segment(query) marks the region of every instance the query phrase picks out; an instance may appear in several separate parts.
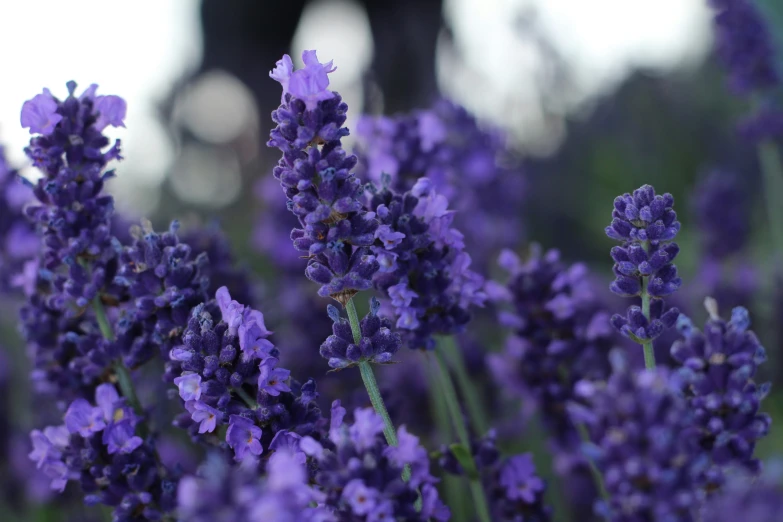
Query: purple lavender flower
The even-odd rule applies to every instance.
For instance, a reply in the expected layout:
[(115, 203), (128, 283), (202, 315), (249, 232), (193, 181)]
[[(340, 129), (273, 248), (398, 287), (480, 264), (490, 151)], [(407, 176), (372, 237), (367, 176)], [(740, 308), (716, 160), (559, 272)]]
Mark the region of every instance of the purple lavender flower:
[(103, 504), (114, 507), (114, 516), (119, 520), (130, 520), (131, 514), (139, 520), (158, 520), (163, 514), (173, 509), (176, 480), (157, 460), (150, 440), (145, 440), (135, 434), (138, 418), (109, 383), (97, 387), (95, 395), (97, 407), (82, 399), (75, 400), (65, 413), (65, 425), (36, 430), (31, 433), (33, 449), (29, 456), (51, 479), (51, 487), (61, 492), (69, 481), (78, 481), (85, 494), (86, 505)]
[(273, 357), (269, 357), (260, 364), (259, 369), (258, 386), (259, 390), (273, 396), (279, 396), (281, 392), (291, 392), (290, 388), (286, 383), (290, 376), (290, 371), (283, 368), (277, 368), (279, 360)]
[[(31, 131), (45, 133), (32, 138), (25, 152), (43, 175), (32, 188), (37, 203), (25, 207), (25, 214), (40, 230), (42, 247), (36, 271), (30, 263), (25, 283), (28, 290), (36, 289), (21, 313), (24, 334), (33, 355), (36, 370), (43, 378), (38, 381), (39, 389), (54, 392), (67, 401), (77, 397), (90, 397), (95, 386), (120, 349), (103, 338), (94, 315), (84, 310), (96, 297), (113, 303), (126, 300), (124, 290), (113, 283), (117, 270), (118, 246), (111, 234), (110, 222), (113, 212), (113, 198), (103, 193), (104, 183), (112, 174), (102, 172), (109, 161), (119, 158), (119, 142), (104, 152), (110, 141), (95, 127), (94, 86), (77, 98), (74, 94), (76, 83), (68, 82), (69, 96), (63, 101), (53, 98), (47, 91), (27, 103), (23, 113), (24, 123), (32, 123)], [(44, 112), (50, 116), (33, 120), (33, 114), (40, 116)]]
[(250, 420), (244, 417), (237, 415), (231, 415), (226, 436), (226, 440), (234, 451), (237, 460), (242, 460), (248, 455), (258, 456), (264, 451), (259, 440), (262, 435), (262, 430)]
[(121, 453), (127, 454), (131, 453), (143, 444), (143, 440), (134, 434), (134, 423), (129, 418), (110, 424), (104, 432), (102, 441), (107, 447), (108, 454)]
[(731, 320), (725, 322), (717, 315), (717, 303), (709, 298), (707, 304), (710, 315), (703, 332), (696, 329), (687, 317), (681, 316), (677, 325), (683, 336), (671, 346), (672, 357), (682, 365), (680, 372), (684, 379), (685, 393), (695, 417), (694, 422), (699, 432), (701, 447), (710, 455), (712, 465), (705, 475), (708, 490), (712, 491), (722, 486), (725, 469), (729, 467), (741, 467), (751, 473), (759, 473), (760, 464), (753, 454), (757, 442), (769, 432), (771, 421), (770, 416), (760, 412), (760, 401), (769, 393), (770, 383), (758, 385), (752, 380), (759, 364), (766, 360), (766, 353), (755, 334), (749, 330), (750, 320), (746, 309), (739, 307), (733, 309)]
[[(530, 454), (521, 454), (502, 459), (496, 445), (494, 430), (482, 438), (472, 441), (471, 450), (484, 488), (487, 493), (493, 522), (514, 522), (518, 520), (533, 520), (543, 522), (551, 520), (552, 509), (544, 505), (545, 483), (537, 474)], [(452, 451), (444, 446), (440, 452), (440, 464), (446, 472), (462, 476), (465, 472)]]
[(719, 170), (713, 170), (701, 180), (695, 189), (694, 208), (699, 228), (703, 251), (712, 258), (723, 259), (744, 249), (749, 240), (750, 227), (749, 202), (742, 180), (736, 174)]
[(3, 147), (0, 145), (0, 239), (0, 292), (4, 293), (10, 291), (12, 287), (21, 287), (27, 296), (34, 291), (34, 277), (29, 276), (31, 271), (28, 265), (37, 253), (40, 247), (40, 243), (31, 225), (24, 217), (23, 207), (32, 197), (32, 192), (29, 186), (25, 185), (10, 167), (6, 161)]
[(533, 463), (531, 454), (516, 455), (507, 460), (501, 469), (499, 481), (500, 485), (506, 489), (506, 495), (509, 499), (521, 501), (530, 504), (534, 502), (539, 493), (544, 491), (544, 483), (535, 473), (535, 467)]
[(99, 115), (95, 125), (96, 130), (101, 131), (107, 126), (120, 127), (125, 127), (124, 122), (127, 110), (127, 105), (124, 99), (114, 95), (98, 96), (95, 99), (95, 109)]
[(623, 244), (611, 249), (611, 255), (615, 263), (613, 268), (615, 279), (610, 288), (615, 294), (626, 297), (641, 296), (643, 305), (648, 302), (649, 311), (634, 305), (629, 307), (624, 317), (616, 313), (611, 320), (612, 325), (625, 336), (640, 344), (649, 343), (674, 324), (679, 313), (676, 307), (666, 310), (663, 299), (678, 289), (682, 281), (677, 275), (677, 268), (672, 262), (680, 250), (673, 241), (681, 226), (673, 209), (674, 198), (669, 194), (656, 195), (653, 186), (645, 185), (632, 194), (627, 193), (615, 199), (611, 225), (606, 228), (607, 236)]
[(585, 445), (585, 451), (601, 471), (609, 497), (608, 502), (597, 501), (596, 512), (613, 521), (651, 520), (692, 521), (694, 513), (702, 506), (703, 494), (699, 487), (699, 478), (704, 469), (705, 456), (698, 443), (698, 435), (693, 425), (693, 413), (686, 400), (678, 391), (679, 383), (666, 369), (629, 371), (617, 352), (613, 358), (614, 372), (605, 383), (583, 381), (579, 388), (580, 395), (587, 403), (586, 408), (572, 403), (570, 410), (575, 422), (586, 423), (592, 443)]
[[(290, 431), (300, 436), (313, 433), (320, 418), (314, 381), (310, 380), (302, 384), (290, 378), (288, 370), (277, 366), (278, 349), (270, 344), (263, 350), (253, 348), (248, 339), (255, 339), (256, 345), (271, 333), (266, 328), (262, 314), (233, 300), (225, 287), (216, 293), (217, 301), (210, 301), (194, 308), (182, 339), (185, 345), (172, 349), (166, 372), (170, 380), (186, 377), (194, 383), (198, 375), (199, 400), (187, 400), (184, 405), (188, 413), (178, 416), (175, 424), (189, 431), (194, 440), (211, 447), (220, 445), (221, 441), (211, 435), (219, 427), (228, 425), (229, 429), (226, 439), (239, 461), (247, 454), (259, 455), (261, 448), (267, 448), (280, 431)], [(177, 380), (177, 384), (187, 389), (187, 381)], [(185, 390), (189, 395), (195, 393), (194, 389)], [(250, 441), (246, 434), (253, 435), (254, 442)]]
[(576, 385), (582, 380), (606, 380), (610, 371), (607, 356), (615, 341), (605, 308), (596, 298), (597, 288), (584, 264), (565, 265), (556, 250), (542, 252), (540, 246), (533, 244), (525, 261), (509, 250), (503, 251), (499, 259), (501, 267), (511, 275), (505, 284), (493, 282), (487, 285), (488, 294), (499, 305), (509, 302), (514, 307), (510, 310), (499, 309), (499, 322), (512, 331), (502, 352), (486, 357), (489, 369), (508, 395), (521, 400), (529, 411), (537, 411), (546, 429), (556, 457), (555, 468), (562, 477), (586, 476), (588, 471), (580, 451), (581, 439), (566, 411), (566, 405), (576, 399)]
[(344, 303), (357, 292), (372, 287), (371, 278), (380, 266), (368, 248), (373, 242), (378, 223), (373, 214), (365, 211), (359, 199), (363, 191), (361, 183), (351, 172), (357, 161), (356, 156), (348, 156), (342, 148), (340, 139), (349, 133), (344, 127), (346, 107), (338, 94), (327, 90), (328, 82), (327, 74), (333, 70), (331, 63), (323, 65), (318, 62), (314, 51), (307, 51), (302, 55), (307, 67), (291, 73), (290, 58), (284, 58), (270, 76), (281, 82), (285, 90), (281, 106), (271, 115), (278, 126), (271, 131), (268, 146), (280, 148), (284, 155), (274, 170), (274, 177), (279, 180), (288, 200), (288, 208), (298, 218), (302, 228), (293, 230), (291, 235), (295, 248), (310, 255), (306, 271), (307, 277), (321, 285), (318, 295), (333, 297)]
[(431, 179), (434, 190), (448, 198), (457, 211), (454, 218), (457, 228), (465, 233), (465, 242), (481, 270), (486, 269), (501, 248), (518, 245), (524, 238), (519, 219), (509, 219), (509, 215), (517, 215), (527, 195), (525, 188), (526, 180), (517, 163), (506, 150), (504, 136), (497, 130), (482, 126), (463, 108), (448, 100), (440, 100), (428, 109), (389, 117), (363, 116), (357, 126), (359, 169), (360, 176), (378, 184), (384, 175), (391, 177), (390, 186), (394, 191), (402, 193), (412, 189), (420, 177)]
[(198, 434), (210, 433), (214, 431), (217, 425), (218, 421), (222, 417), (222, 413), (218, 410), (201, 401), (189, 401), (184, 404), (186, 408), (191, 414), (191, 418), (193, 422), (198, 423)]
[(63, 119), (62, 115), (57, 113), (59, 107), (49, 89), (44, 89), (43, 93), (37, 95), (23, 104), (20, 121), (23, 128), (30, 128), (30, 134), (40, 134), (45, 135), (52, 134), (56, 125)]
[(391, 330), (391, 321), (387, 318), (378, 316), (380, 302), (373, 297), (370, 301), (370, 312), (360, 321), (361, 339), (359, 343), (355, 343), (351, 328), (347, 320), (341, 316), (338, 310), (330, 304), (328, 308), (328, 314), (334, 322), (332, 328), (333, 332), (320, 347), (321, 356), (328, 360), (330, 367), (338, 369), (355, 365), (363, 361), (368, 361), (380, 364), (389, 363), (399, 348), (402, 342), (399, 334)]
[(179, 222), (172, 222), (167, 232), (159, 234), (154, 231), (149, 221), (143, 220), (140, 226), (131, 227), (132, 244), (122, 249), (120, 257), (121, 264), (113, 283), (125, 288), (133, 299), (133, 308), (118, 321), (117, 336), (127, 366), (133, 368), (142, 364), (157, 355), (166, 356), (177, 343), (187, 323), (191, 308), (206, 300), (210, 269), (206, 255), (196, 255), (188, 244), (181, 242), (178, 236)]
[(720, 495), (716, 495), (708, 502), (702, 515), (702, 520), (713, 522), (732, 522), (738, 520), (747, 520), (755, 522), (776, 522), (783, 511), (783, 490), (779, 482), (770, 477), (765, 477), (761, 479), (740, 472), (734, 474), (727, 485), (726, 490)]
[(716, 9), (715, 22), (717, 50), (729, 72), (731, 88), (739, 94), (748, 94), (754, 91), (761, 91), (776, 87), (780, 84), (780, 77), (776, 65), (774, 45), (762, 14), (751, 0), (710, 0), (711, 5)]
[[(383, 423), (374, 411), (358, 409), (354, 415), (354, 423), (350, 427), (344, 424), (345, 410), (336, 400), (332, 407), (332, 418), (328, 438), (320, 441), (305, 436), (300, 442), (300, 449), (317, 462), (318, 468), (315, 479), (325, 494), (325, 505), (333, 509), (340, 520), (369, 520), (385, 520), (381, 516), (394, 520), (425, 521), (429, 520), (444, 521), (449, 519), (450, 514), (447, 508), (438, 500), (433, 478), (430, 474), (426, 450), (419, 445), (416, 439), (406, 432), (399, 431), (400, 439), (404, 441), (405, 449), (389, 448), (382, 435)], [(406, 483), (401, 479), (402, 467), (407, 464), (411, 466), (411, 479)], [(415, 509), (414, 504), (418, 495), (418, 489), (425, 501), (420, 512)]]
[(173, 380), (174, 384), (178, 387), (180, 396), (184, 401), (197, 400), (201, 397), (201, 376), (197, 374), (185, 374)]
[(779, 138), (783, 133), (783, 118), (771, 95), (781, 82), (775, 50), (775, 42), (761, 10), (752, 0), (711, 0), (710, 3), (715, 10), (714, 24), (716, 35), (716, 49), (727, 70), (729, 87), (736, 94), (761, 99), (761, 103), (757, 108), (754, 114), (744, 120), (739, 127), (742, 134), (752, 142), (758, 143), (766, 140)]
[(94, 433), (101, 432), (106, 426), (103, 417), (103, 412), (100, 408), (92, 406), (89, 402), (84, 399), (76, 399), (69, 407), (65, 414), (64, 421), (70, 433), (77, 433), (84, 437), (88, 437)]
[(434, 192), (430, 180), (422, 177), (411, 190), (402, 195), (393, 193), (386, 185), (380, 191), (374, 188), (369, 205), (381, 222), (373, 250), (377, 258), (383, 261), (382, 267), (373, 278), (374, 285), (388, 296), (397, 318), (396, 326), (404, 331), (405, 340), (411, 348), (430, 348), (434, 346), (434, 334), (448, 335), (461, 332), (471, 317), (469, 309), (473, 306), (483, 306), (486, 296), (483, 290), (484, 279), (470, 268), (471, 258), (464, 250), (463, 235), (451, 226), (454, 214), (447, 209), (448, 203), (444, 197)]
[(303, 465), (289, 452), (277, 451), (268, 460), (266, 477), (262, 478), (246, 466), (233, 466), (216, 454), (209, 455), (197, 474), (183, 477), (177, 492), (179, 517), (183, 520), (194, 522), (214, 522), (218, 520), (266, 520), (278, 522), (338, 522), (328, 508), (322, 505), (324, 495), (307, 485), (307, 474)]

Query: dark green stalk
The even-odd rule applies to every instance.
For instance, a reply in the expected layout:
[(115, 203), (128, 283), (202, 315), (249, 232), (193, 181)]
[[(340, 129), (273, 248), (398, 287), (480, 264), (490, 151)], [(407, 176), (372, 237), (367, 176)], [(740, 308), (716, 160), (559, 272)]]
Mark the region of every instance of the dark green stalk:
[(453, 336), (446, 336), (441, 339), (436, 349), (440, 351), (454, 371), (459, 388), (464, 399), (465, 403), (471, 422), (476, 433), (482, 435), (486, 433), (489, 428), (489, 424), (483, 402), (478, 389), (468, 374), (462, 354)]
[[(375, 411), (382, 418), (384, 425), (384, 435), (389, 446), (398, 446), (398, 441), (395, 428), (389, 415), (381, 394), (370, 363), (366, 361), (359, 362), (360, 373), (369, 397)], [(361, 333), (358, 316), (352, 298), (346, 304), (346, 308), (354, 340), (357, 345), (361, 342)], [(403, 471), (402, 476), (405, 481), (409, 480), (411, 475), (410, 466), (406, 465)]]
[(445, 362), (439, 351), (436, 350), (434, 356), (436, 365), (438, 369), (437, 375), (451, 420), (463, 450), (460, 461), (470, 480), (470, 488), (475, 505), (475, 509), (479, 520), (483, 522), (491, 522), (488, 505), (474, 460), (470, 450), (471, 446), (469, 437), (457, 397), (456, 391)]

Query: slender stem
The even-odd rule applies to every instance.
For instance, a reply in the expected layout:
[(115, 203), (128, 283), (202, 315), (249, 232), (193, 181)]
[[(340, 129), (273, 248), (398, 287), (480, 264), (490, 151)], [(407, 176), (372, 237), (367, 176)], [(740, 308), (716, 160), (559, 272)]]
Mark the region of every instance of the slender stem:
[(99, 328), (104, 338), (110, 341), (114, 341), (115, 339), (113, 331), (106, 315), (105, 310), (99, 296), (96, 296), (92, 302)]
[[(586, 457), (587, 462), (594, 482), (602, 499), (608, 504), (610, 500), (608, 492), (606, 489), (603, 477), (595, 462), (591, 458)], [(588, 431), (583, 423), (575, 423), (577, 429), (582, 439), (586, 444), (591, 442)]]
[[(648, 292), (648, 286), (649, 278), (643, 275), (641, 285), (641, 300), (643, 317), (644, 316), (647, 320), (648, 325), (651, 319), (650, 308), (650, 296)], [(655, 369), (656, 365), (652, 339), (642, 343), (644, 355), (645, 367), (647, 369)], [(642, 247), (645, 252), (649, 253), (650, 246), (648, 241), (642, 241)]]
[[(451, 507), (453, 522), (466, 522), (470, 511), (467, 502), (469, 498), (465, 493), (464, 483), (460, 477), (447, 473), (442, 478), (444, 491), (447, 505)], [(453, 430), (441, 386), (432, 386), (430, 396), (432, 414), (435, 420), (438, 435), (444, 440), (454, 440)], [(430, 382), (437, 382), (437, 372), (439, 371), (435, 365), (429, 365), (431, 376)]]
[(347, 312), (355, 344), (359, 345), (361, 338), (361, 332), (359, 320), (358, 315), (352, 298), (347, 303), (345, 307)]
[(783, 164), (778, 150), (775, 144), (769, 141), (764, 141), (758, 145), (758, 154), (765, 186), (764, 190), (767, 215), (769, 222), (774, 255), (773, 260), (779, 262), (783, 253), (783, 206), (780, 202), (780, 198), (783, 197)]
[[(650, 317), (650, 296), (647, 290), (648, 277), (642, 277), (642, 288), (641, 292), (642, 312), (644, 316), (648, 321), (649, 325)], [(655, 369), (656, 364), (652, 340), (642, 343), (644, 355), (645, 368), (650, 369)]]
[[(114, 365), (114, 369), (121, 392), (131, 406), (137, 414), (142, 415), (143, 411), (139, 400), (135, 391), (130, 373), (121, 361), (117, 361)], [(104, 338), (111, 342), (115, 340), (114, 333), (106, 315), (105, 310), (99, 296), (96, 296), (92, 302), (99, 328)]]
[(246, 392), (240, 387), (235, 387), (237, 388), (232, 388), (237, 394), (241, 398), (242, 398), (249, 408), (254, 410), (258, 408), (257, 402)]
[(491, 522), (488, 506), (482, 486), (479, 479), (474, 459), (470, 452), (471, 444), (458, 401), (455, 388), (450, 376), (445, 362), (439, 351), (435, 351), (435, 358), (438, 369), (438, 378), (452, 423), (461, 445), (467, 450), (468, 466), (473, 469), (465, 469), (470, 479), (470, 487), (478, 517), (481, 522)]
[(439, 340), (436, 350), (439, 350), (454, 371), (459, 388), (466, 405), (470, 420), (476, 433), (484, 434), (488, 431), (489, 425), (482, 399), (479, 390), (469, 376), (466, 368), (463, 356), (453, 336), (445, 336)]
[[(370, 363), (366, 361), (361, 361), (359, 367), (361, 376), (373, 407), (377, 414), (382, 418), (384, 425), (384, 435), (389, 446), (397, 446), (398, 442), (395, 428), (392, 422), (382, 397)], [(357, 313), (352, 298), (346, 304), (346, 308), (352, 332), (354, 338), (354, 342), (358, 345), (361, 340), (361, 332)], [(405, 481), (410, 480), (411, 473), (410, 466), (406, 465), (403, 470), (402, 476)]]

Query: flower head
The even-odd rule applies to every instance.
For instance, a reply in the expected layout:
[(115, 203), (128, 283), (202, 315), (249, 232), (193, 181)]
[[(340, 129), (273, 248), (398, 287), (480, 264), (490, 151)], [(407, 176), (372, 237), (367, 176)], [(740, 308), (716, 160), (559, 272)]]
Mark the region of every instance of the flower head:
[(615, 263), (613, 268), (615, 279), (610, 288), (615, 294), (626, 297), (642, 296), (652, 300), (648, 311), (634, 305), (629, 307), (625, 317), (618, 314), (612, 317), (612, 323), (622, 334), (640, 344), (646, 343), (661, 335), (664, 330), (673, 326), (679, 312), (676, 308), (666, 310), (663, 299), (677, 290), (682, 282), (678, 276), (676, 267), (672, 262), (679, 252), (678, 244), (672, 242), (681, 227), (673, 208), (674, 199), (670, 194), (656, 195), (653, 186), (646, 185), (634, 191), (632, 195), (627, 193), (615, 199), (611, 225), (606, 228), (606, 236), (623, 243), (611, 249), (611, 256)]
[(760, 412), (761, 402), (770, 391), (770, 383), (758, 384), (753, 379), (759, 365), (766, 360), (766, 353), (755, 334), (749, 330), (750, 321), (748, 311), (742, 307), (735, 308), (729, 321), (722, 320), (717, 314), (717, 303), (708, 299), (708, 308), (711, 315), (702, 332), (696, 328), (686, 316), (680, 316), (678, 328), (683, 336), (671, 346), (671, 356), (681, 365), (680, 374), (683, 380), (684, 393), (693, 412), (701, 443), (710, 457), (712, 467), (704, 474), (710, 490), (721, 488), (726, 470), (730, 468), (743, 468), (748, 473), (759, 473), (761, 464), (754, 454), (756, 444), (770, 429), (771, 419), (768, 414)]
[(308, 110), (313, 110), (320, 101), (332, 99), (335, 95), (327, 89), (329, 85), (328, 74), (336, 70), (331, 61), (323, 64), (319, 62), (315, 50), (307, 50), (302, 53), (302, 58), (305, 64), (305, 68), (294, 71), (292, 60), (287, 54), (276, 64), (276, 68), (270, 72), (270, 77), (283, 85), (283, 98), (287, 92), (293, 97), (304, 101)]

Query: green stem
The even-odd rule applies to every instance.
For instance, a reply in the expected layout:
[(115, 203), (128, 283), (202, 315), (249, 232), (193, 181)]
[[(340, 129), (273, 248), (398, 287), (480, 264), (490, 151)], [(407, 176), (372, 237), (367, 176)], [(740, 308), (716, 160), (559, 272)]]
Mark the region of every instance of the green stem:
[[(648, 286), (649, 278), (643, 275), (641, 285), (641, 300), (643, 316), (647, 319), (649, 325), (651, 316), (650, 311), (650, 296), (648, 292)], [(653, 344), (652, 340), (641, 343), (643, 348), (645, 365), (645, 369), (655, 369), (656, 365)], [(649, 241), (642, 242), (642, 247), (646, 253), (649, 253)]]
[(455, 388), (448, 371), (445, 361), (439, 351), (435, 351), (434, 357), (438, 368), (438, 379), (453, 426), (457, 434), (460, 443), (467, 452), (466, 457), (469, 469), (465, 470), (470, 480), (470, 487), (478, 517), (481, 522), (491, 522), (488, 506), (472, 454), (470, 440), (459, 404)]
[[(649, 325), (650, 317), (650, 296), (647, 290), (648, 277), (642, 277), (642, 288), (641, 292), (642, 312), (644, 316), (648, 321)], [(647, 369), (655, 369), (656, 364), (653, 346), (653, 342), (651, 340), (642, 343), (644, 355), (645, 367)]]
[(233, 391), (235, 391), (239, 397), (243, 399), (248, 406), (250, 408), (254, 410), (258, 408), (258, 405), (254, 399), (246, 392), (241, 388), (233, 388)]
[[(593, 480), (602, 499), (608, 504), (610, 500), (609, 494), (606, 489), (604, 481), (601, 473), (594, 461), (590, 458), (586, 458)], [(576, 427), (582, 439), (586, 444), (591, 442), (587, 428), (581, 423), (575, 423)]]
[[(382, 418), (384, 425), (384, 435), (389, 446), (397, 446), (398, 442), (395, 428), (389, 415), (382, 397), (370, 363), (362, 360), (359, 364), (360, 373), (372, 405), (377, 414)], [(358, 345), (361, 340), (361, 332), (358, 317), (355, 306), (352, 298), (345, 305), (355, 343)], [(411, 474), (410, 466), (406, 465), (403, 471), (402, 476), (405, 481), (409, 481)]]
[(476, 433), (483, 435), (487, 432), (489, 425), (482, 399), (479, 391), (469, 376), (465, 364), (463, 356), (453, 336), (445, 336), (439, 340), (437, 348), (446, 359), (453, 370), (455, 374), (457, 382), (465, 402), (470, 419)]
[[(135, 391), (130, 373), (121, 361), (117, 361), (114, 365), (114, 369), (122, 395), (126, 398), (129, 404), (139, 416), (144, 414), (139, 400)], [(114, 333), (106, 315), (105, 310), (99, 296), (96, 296), (92, 302), (99, 328), (104, 338), (110, 341), (115, 341)], [(145, 426), (142, 422), (142, 430)]]
[[(466, 522), (470, 511), (464, 485), (460, 477), (447, 473), (441, 477), (447, 505), (452, 509), (453, 522)], [(444, 440), (454, 440), (454, 435), (443, 392), (439, 386), (433, 386), (430, 395), (432, 414), (435, 420), (438, 435)], [(437, 369), (435, 365), (430, 365), (431, 382), (437, 382)]]
[(770, 228), (772, 244), (774, 249), (774, 261), (779, 262), (783, 253), (783, 206), (780, 202), (780, 198), (783, 197), (783, 166), (779, 152), (775, 144), (769, 141), (764, 141), (758, 145), (758, 154), (765, 186), (765, 202)]

